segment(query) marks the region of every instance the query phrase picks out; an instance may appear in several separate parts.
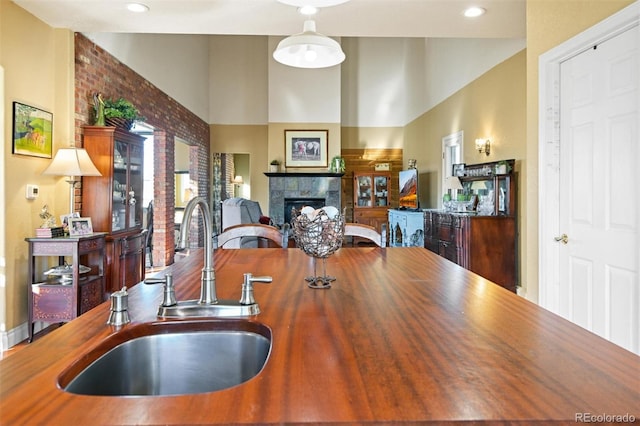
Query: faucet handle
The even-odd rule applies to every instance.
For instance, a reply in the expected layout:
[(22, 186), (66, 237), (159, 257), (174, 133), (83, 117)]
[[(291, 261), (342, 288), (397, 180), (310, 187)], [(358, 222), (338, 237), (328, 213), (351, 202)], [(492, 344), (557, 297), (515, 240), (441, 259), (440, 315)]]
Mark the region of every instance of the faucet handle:
[(255, 277), (250, 273), (244, 273), (244, 280), (242, 286), (242, 293), (241, 298), (239, 302), (242, 305), (250, 305), (256, 303), (253, 293), (253, 282), (272, 283), (272, 276), (259, 276)]
[(165, 307), (172, 306), (176, 305), (177, 303), (175, 296), (175, 286), (174, 286), (172, 274), (166, 274), (164, 278), (148, 278), (144, 280), (145, 284), (164, 284), (164, 294), (163, 300), (161, 306)]
[(166, 281), (167, 276), (170, 276), (170, 274), (168, 274), (164, 276), (166, 277), (160, 278), (146, 278), (144, 281), (144, 283), (148, 285), (159, 284), (164, 284), (168, 281)]

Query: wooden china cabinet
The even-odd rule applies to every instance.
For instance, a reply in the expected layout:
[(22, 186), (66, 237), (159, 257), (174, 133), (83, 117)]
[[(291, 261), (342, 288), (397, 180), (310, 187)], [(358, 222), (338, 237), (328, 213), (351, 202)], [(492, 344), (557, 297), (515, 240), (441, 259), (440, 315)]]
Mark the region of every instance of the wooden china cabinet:
[(145, 232), (142, 221), (143, 215), (142, 197), (143, 193), (143, 177), (144, 137), (111, 126), (85, 126), (83, 130), (83, 144), (94, 163), (102, 175), (97, 177), (82, 177), (82, 216), (91, 218), (94, 231), (106, 232), (106, 292), (110, 293), (119, 290), (124, 286), (131, 287), (144, 279), (145, 267)]
[(382, 229), (382, 224), (386, 224), (387, 220), (387, 211), (389, 207), (391, 194), (390, 185), (391, 175), (387, 172), (358, 172), (354, 173), (353, 210), (354, 208), (353, 218), (354, 222), (367, 225), (372, 226), (380, 233)]

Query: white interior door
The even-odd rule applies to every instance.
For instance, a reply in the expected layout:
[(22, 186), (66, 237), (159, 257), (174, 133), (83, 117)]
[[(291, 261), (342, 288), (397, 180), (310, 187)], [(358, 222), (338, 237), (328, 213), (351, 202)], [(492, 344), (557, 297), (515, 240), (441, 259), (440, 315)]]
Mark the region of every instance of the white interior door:
[(638, 272), (639, 255), (640, 191), (639, 181), (640, 155), (638, 124), (639, 71), (638, 49), (639, 31), (635, 26), (560, 64), (559, 223), (559, 269), (557, 313), (607, 339), (639, 354), (640, 316), (640, 304)]

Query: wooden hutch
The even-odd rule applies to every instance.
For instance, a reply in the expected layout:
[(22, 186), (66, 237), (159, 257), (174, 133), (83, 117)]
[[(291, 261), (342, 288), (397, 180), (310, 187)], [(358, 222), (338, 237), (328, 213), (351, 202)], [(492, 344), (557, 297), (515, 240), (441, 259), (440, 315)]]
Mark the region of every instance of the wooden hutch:
[(106, 232), (106, 292), (110, 293), (119, 290), (124, 286), (131, 287), (144, 279), (145, 269), (145, 232), (142, 221), (143, 215), (143, 181), (144, 137), (129, 132), (115, 127), (105, 126), (85, 126), (83, 130), (83, 145), (102, 176), (82, 178), (82, 216), (91, 218), (94, 231)]

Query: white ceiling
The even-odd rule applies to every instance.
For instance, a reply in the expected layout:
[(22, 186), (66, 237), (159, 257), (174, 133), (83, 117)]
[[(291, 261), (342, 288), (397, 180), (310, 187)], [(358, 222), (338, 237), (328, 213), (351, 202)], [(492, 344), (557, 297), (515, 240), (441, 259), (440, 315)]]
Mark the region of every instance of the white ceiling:
[[(137, 0), (151, 9), (143, 14), (126, 11), (126, 0), (12, 0), (18, 5), (53, 27), (70, 29), (79, 32), (201, 34), (252, 35), (268, 35), (283, 36), (301, 32), (304, 17), (297, 13), (296, 7), (286, 5), (274, 0)], [(322, 9), (315, 18), (318, 32), (331, 36), (360, 37), (436, 37), (459, 38), (525, 38), (525, 0), (351, 0), (347, 3)], [(463, 9), (471, 5), (481, 6), (488, 11), (484, 16), (472, 20), (462, 15)]]

